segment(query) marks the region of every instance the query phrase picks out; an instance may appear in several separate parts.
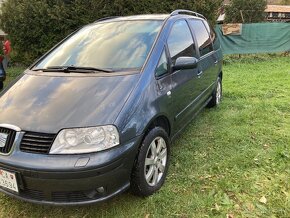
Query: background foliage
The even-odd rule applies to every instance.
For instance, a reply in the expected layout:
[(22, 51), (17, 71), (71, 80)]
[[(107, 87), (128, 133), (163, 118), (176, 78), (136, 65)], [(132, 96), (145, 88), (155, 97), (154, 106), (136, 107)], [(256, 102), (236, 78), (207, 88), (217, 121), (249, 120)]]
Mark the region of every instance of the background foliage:
[(81, 26), (94, 21), (100, 18), (108, 16), (117, 16), (152, 13), (169, 13), (175, 9), (180, 8), (197, 11), (204, 14), (210, 20), (214, 20), (217, 15), (217, 10), (223, 0), (201, 0), (197, 1), (182, 0), (184, 1), (169, 0), (165, 1), (161, 0), (141, 0), (137, 1), (133, 0), (49, 0), (7, 0), (1, 8), (2, 12), (0, 15), (0, 25), (3, 30), (8, 33), (13, 46), (13, 51), (14, 60), (18, 62), (31, 63), (34, 59), (38, 57), (67, 35)]
[[(226, 22), (229, 23), (253, 23), (260, 22), (264, 21), (265, 17), (265, 13), (264, 12), (266, 8), (267, 2), (266, 0), (231, 0), (230, 5), (226, 7)], [(242, 17), (243, 14), (243, 19)]]
[(282, 0), (281, 3), (281, 4), (286, 5), (290, 5), (290, 0)]

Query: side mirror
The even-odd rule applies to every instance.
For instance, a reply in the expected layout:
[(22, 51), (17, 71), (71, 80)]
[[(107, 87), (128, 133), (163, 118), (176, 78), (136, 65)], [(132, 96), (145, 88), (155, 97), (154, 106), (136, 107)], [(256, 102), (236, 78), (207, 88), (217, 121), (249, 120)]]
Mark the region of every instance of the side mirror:
[(198, 59), (194, 57), (178, 57), (176, 60), (175, 64), (174, 64), (173, 69), (175, 72), (175, 70), (192, 69), (197, 67)]

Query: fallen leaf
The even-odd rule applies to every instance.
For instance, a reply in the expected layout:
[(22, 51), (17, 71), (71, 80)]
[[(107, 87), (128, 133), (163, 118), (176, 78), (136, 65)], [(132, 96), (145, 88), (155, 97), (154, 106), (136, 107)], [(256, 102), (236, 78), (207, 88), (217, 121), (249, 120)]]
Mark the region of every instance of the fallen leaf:
[(265, 196), (262, 196), (259, 201), (264, 204), (268, 203), (267, 202), (267, 200)]
[(288, 195), (290, 198), (290, 195), (287, 191), (283, 190), (281, 191), (284, 193), (287, 198), (288, 198)]
[(213, 209), (212, 207), (211, 210), (214, 214), (218, 214), (220, 210), (220, 207), (216, 202)]
[(224, 196), (221, 203), (223, 205), (231, 205), (232, 203), (231, 199), (229, 197), (225, 192), (224, 195)]
[(238, 210), (240, 209), (240, 205), (236, 204), (235, 203), (234, 207), (237, 211)]
[(220, 209), (220, 208), (218, 204), (215, 204), (215, 208), (218, 212)]
[(246, 206), (249, 211), (253, 211), (255, 208), (255, 206), (251, 203), (247, 203)]
[(267, 144), (265, 144), (263, 145), (264, 149), (268, 149), (269, 147), (269, 145)]

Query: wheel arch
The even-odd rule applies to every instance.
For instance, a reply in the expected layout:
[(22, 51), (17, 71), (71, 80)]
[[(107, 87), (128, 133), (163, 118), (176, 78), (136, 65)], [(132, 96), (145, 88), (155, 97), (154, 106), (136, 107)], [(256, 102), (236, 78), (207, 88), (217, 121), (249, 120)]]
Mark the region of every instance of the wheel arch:
[(151, 120), (147, 126), (146, 127), (144, 132), (145, 134), (146, 135), (149, 131), (153, 129), (153, 128), (158, 126), (163, 128), (167, 133), (170, 138), (171, 134), (171, 125), (169, 120), (167, 116), (163, 115), (158, 115), (151, 119)]
[(223, 71), (221, 71), (218, 76), (219, 77), (220, 77), (222, 81), (223, 77)]

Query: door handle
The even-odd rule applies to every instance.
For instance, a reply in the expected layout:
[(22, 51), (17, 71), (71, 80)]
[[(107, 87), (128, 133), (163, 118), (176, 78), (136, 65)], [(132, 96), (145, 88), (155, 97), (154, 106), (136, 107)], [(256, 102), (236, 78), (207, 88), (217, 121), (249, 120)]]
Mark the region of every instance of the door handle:
[(216, 66), (218, 64), (218, 60), (217, 59), (214, 63)]
[(200, 70), (197, 75), (198, 77), (199, 79), (200, 77), (203, 73), (203, 72), (204, 71)]

